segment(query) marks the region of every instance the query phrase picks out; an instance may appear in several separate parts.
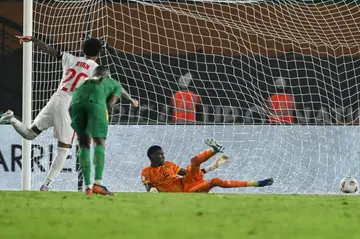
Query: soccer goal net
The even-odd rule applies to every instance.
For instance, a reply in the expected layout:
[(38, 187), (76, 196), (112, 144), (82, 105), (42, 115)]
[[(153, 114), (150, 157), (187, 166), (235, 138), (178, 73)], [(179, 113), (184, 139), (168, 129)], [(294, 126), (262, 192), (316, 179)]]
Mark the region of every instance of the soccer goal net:
[[(105, 38), (108, 47), (101, 56), (100, 63), (109, 67), (113, 78), (119, 81), (140, 103), (139, 109), (133, 109), (125, 99), (111, 111), (109, 134), (106, 147), (106, 159), (104, 182), (111, 190), (128, 192), (144, 191), (140, 178), (141, 169), (149, 164), (146, 154), (147, 148), (153, 144), (162, 145), (168, 159), (186, 168), (191, 157), (207, 148), (203, 142), (203, 138), (212, 137), (226, 147), (226, 153), (230, 158), (230, 163), (206, 175), (205, 178), (218, 177), (226, 179), (256, 180), (274, 176), (275, 184), (266, 188), (217, 189), (213, 192), (251, 193), (255, 192), (276, 193), (339, 193), (339, 183), (342, 176), (350, 175), (359, 179), (359, 100), (358, 77), (360, 73), (359, 48), (360, 37), (359, 28), (360, 8), (355, 2), (283, 1), (276, 3), (264, 1), (175, 1), (141, 1), (123, 2), (90, 0), (85, 1), (35, 1), (34, 6), (34, 35), (58, 49), (80, 56), (82, 42), (88, 35)], [(57, 89), (62, 72), (60, 63), (34, 48), (33, 99), (33, 119)], [(33, 158), (32, 189), (37, 190), (43, 181), (56, 151), (56, 142), (50, 129), (33, 142)], [(78, 179), (74, 146), (60, 176), (52, 186), (54, 190), (77, 191)]]

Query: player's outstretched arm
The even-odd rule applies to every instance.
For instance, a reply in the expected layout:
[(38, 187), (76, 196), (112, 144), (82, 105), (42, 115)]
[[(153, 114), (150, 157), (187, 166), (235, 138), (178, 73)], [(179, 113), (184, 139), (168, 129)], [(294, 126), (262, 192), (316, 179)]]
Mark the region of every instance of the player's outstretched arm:
[(54, 57), (59, 58), (61, 57), (61, 55), (59, 51), (43, 42), (36, 38), (32, 36), (20, 36), (16, 35), (16, 36), (19, 40), (20, 44), (25, 43), (23, 42), (28, 42), (32, 41), (36, 46), (44, 52), (49, 54), (50, 55)]
[(122, 96), (131, 102), (131, 103), (134, 108), (137, 108), (138, 106), (138, 101), (132, 98), (128, 92), (123, 88), (122, 89)]

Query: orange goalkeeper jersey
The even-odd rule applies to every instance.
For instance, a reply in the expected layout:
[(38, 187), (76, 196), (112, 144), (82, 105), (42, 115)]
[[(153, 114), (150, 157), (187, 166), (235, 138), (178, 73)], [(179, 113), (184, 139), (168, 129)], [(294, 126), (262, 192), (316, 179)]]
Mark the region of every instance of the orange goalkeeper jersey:
[(163, 165), (158, 167), (153, 167), (149, 166), (143, 169), (141, 175), (142, 182), (143, 184), (150, 183), (155, 187), (156, 187), (159, 192), (181, 192), (182, 190), (182, 183), (181, 179), (177, 175), (181, 168), (179, 166), (172, 162), (165, 161)]

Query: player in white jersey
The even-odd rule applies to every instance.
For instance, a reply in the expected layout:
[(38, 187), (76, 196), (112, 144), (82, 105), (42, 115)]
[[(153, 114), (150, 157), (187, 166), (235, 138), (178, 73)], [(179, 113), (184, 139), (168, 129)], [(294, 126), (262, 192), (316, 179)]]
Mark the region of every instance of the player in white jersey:
[(92, 76), (95, 69), (98, 65), (96, 62), (102, 49), (102, 44), (98, 39), (92, 38), (85, 41), (83, 45), (83, 52), (86, 57), (77, 57), (65, 52), (60, 52), (39, 40), (34, 37), (28, 36), (17, 36), (21, 44), (24, 42), (32, 42), (44, 52), (62, 61), (63, 74), (61, 82), (57, 91), (52, 96), (50, 100), (37, 116), (30, 128), (15, 118), (14, 113), (10, 110), (0, 116), (0, 121), (9, 120), (17, 132), (24, 138), (28, 140), (33, 140), (43, 131), (53, 126), (54, 137), (58, 140), (57, 154), (45, 181), (39, 190), (44, 191), (48, 191), (50, 185), (56, 178), (62, 169), (71, 147), (74, 136), (74, 132), (71, 126), (71, 120), (69, 114), (69, 108), (73, 92), (87, 78)]

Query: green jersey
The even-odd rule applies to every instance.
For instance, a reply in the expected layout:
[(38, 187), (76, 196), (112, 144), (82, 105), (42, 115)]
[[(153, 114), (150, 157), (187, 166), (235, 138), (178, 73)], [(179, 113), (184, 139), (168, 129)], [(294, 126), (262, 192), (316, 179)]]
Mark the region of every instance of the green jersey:
[(116, 81), (109, 77), (92, 77), (84, 82), (81, 86), (76, 89), (72, 97), (71, 106), (80, 103), (89, 102), (93, 102), (101, 105), (105, 107), (107, 106), (107, 100), (111, 95), (115, 95), (119, 97), (121, 96), (122, 85)]

